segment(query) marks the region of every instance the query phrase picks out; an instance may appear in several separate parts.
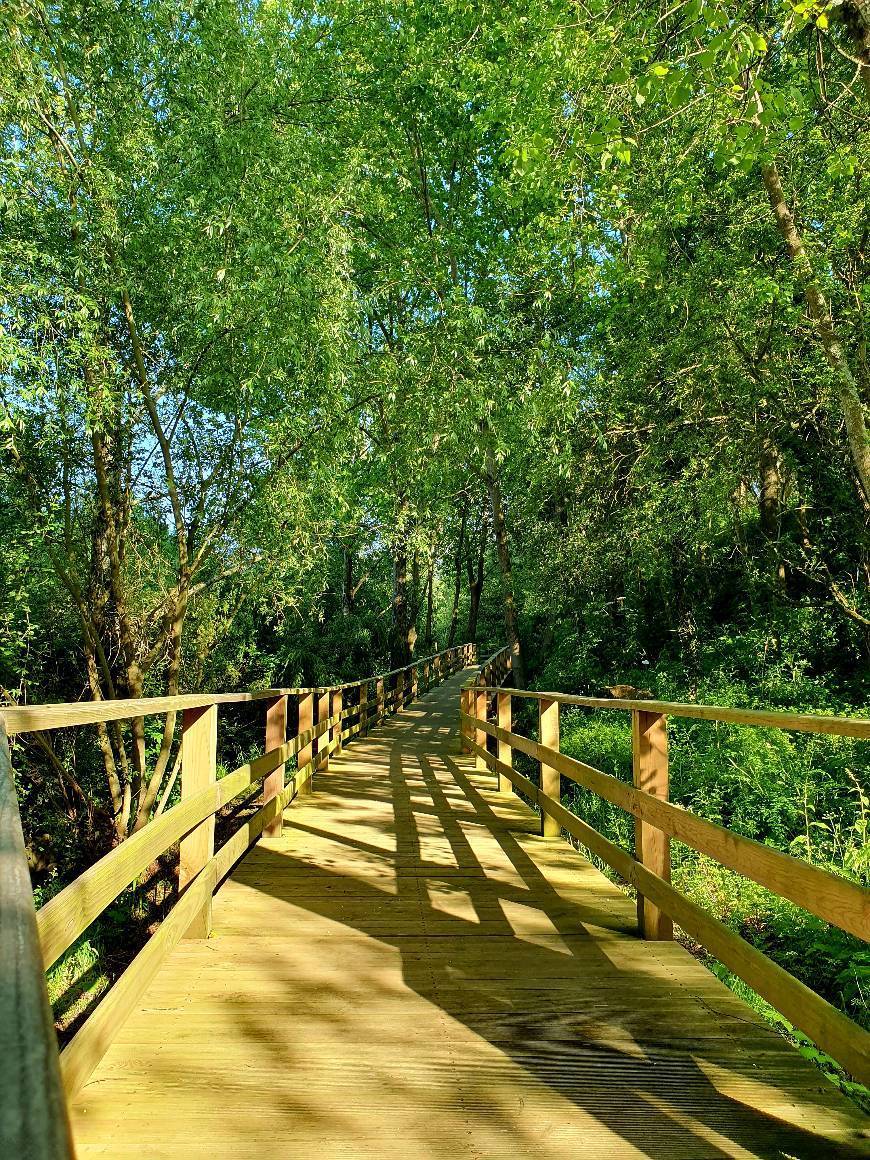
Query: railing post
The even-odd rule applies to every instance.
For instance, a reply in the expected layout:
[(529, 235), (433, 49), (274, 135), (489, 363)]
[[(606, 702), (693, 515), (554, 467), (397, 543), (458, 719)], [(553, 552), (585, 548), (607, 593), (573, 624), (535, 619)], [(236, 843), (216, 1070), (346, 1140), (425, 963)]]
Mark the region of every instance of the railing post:
[[(635, 787), (653, 796), (667, 800), (669, 796), (669, 775), (667, 721), (666, 715), (642, 710), (632, 710), (632, 735), (633, 779)], [(636, 817), (635, 822), (635, 856), (644, 867), (665, 880), (670, 882), (670, 839), (665, 833)], [(637, 902), (639, 931), (644, 938), (652, 940), (671, 940), (673, 936), (673, 920), (638, 892)]]
[(361, 736), (368, 732), (369, 723), (368, 702), (368, 682), (363, 682), (359, 687), (359, 694), (358, 707), (359, 711), (358, 722)]
[[(488, 694), (481, 689), (477, 689), (474, 695), (474, 716), (480, 720), (486, 720), (488, 707)], [(476, 725), (474, 739), (478, 746), (486, 749), (488, 736), (485, 730)], [(488, 767), (484, 757), (477, 753), (475, 767), (479, 771), (488, 771)]]
[(410, 675), (410, 701), (416, 700), (418, 693), (418, 667), (416, 664), (411, 666)]
[(394, 696), (394, 713), (398, 713), (404, 706), (405, 686), (405, 671), (401, 670), (397, 675)]
[[(512, 731), (512, 696), (510, 692), (498, 692), (497, 697), (497, 714), (499, 727), (509, 733)], [(512, 747), (508, 741), (498, 738), (498, 758), (500, 762), (513, 767), (513, 752)], [(509, 777), (499, 771), (498, 778), (498, 789), (501, 794), (508, 795), (512, 792), (513, 787)]]
[[(205, 707), (184, 710), (182, 728), (182, 801), (207, 788), (216, 780), (217, 705)], [(214, 854), (214, 815), (212, 814), (181, 840), (179, 856), (179, 890), (183, 891), (204, 868)], [(191, 923), (186, 933), (187, 938), (208, 938), (211, 928), (212, 898), (211, 893)]]
[[(316, 772), (326, 772), (329, 767), (329, 743), (331, 735), (331, 727), (327, 727), (315, 740), (315, 751), (316, 755), (315, 768)], [(319, 691), (317, 699), (317, 721), (318, 725), (328, 719), (330, 706), (330, 690)]]
[[(269, 752), (283, 745), (286, 741), (287, 721), (287, 696), (283, 695), (267, 702), (266, 709), (265, 738), (265, 752)], [(285, 787), (285, 764), (283, 763), (264, 778), (261, 801), (264, 804), (281, 793)], [(276, 837), (282, 835), (283, 825), (283, 811), (267, 825), (264, 832), (267, 837)]]
[(342, 740), (343, 722), (340, 717), (343, 711), (343, 689), (338, 689), (332, 693), (330, 715), (339, 717), (337, 724), (332, 727), (334, 731), (334, 738), (336, 743), (334, 753), (339, 756), (342, 752)]
[(472, 706), (471, 689), (464, 685), (460, 690), (460, 716), (459, 729), (460, 753), (470, 753), (471, 749), (469, 743), (470, 732), (471, 728), (463, 718), (463, 715), (471, 716)]
[(385, 697), (385, 682), (383, 678), (378, 678), (376, 682), (376, 701), (375, 716), (376, 724), (382, 724), (386, 716)]
[[(300, 695), (298, 701), (298, 731), (300, 735), (312, 729), (314, 721), (314, 692), (307, 692)], [(299, 750), (297, 757), (297, 769), (301, 770), (312, 761), (314, 750), (313, 738)], [(296, 788), (297, 794), (307, 794), (311, 792), (311, 780), (310, 776), (303, 786), (298, 783), (298, 778)]]
[[(560, 744), (560, 735), (559, 720), (560, 706), (557, 700), (546, 698), (539, 698), (539, 744), (558, 751)], [(559, 802), (561, 797), (561, 777), (557, 770), (541, 762), (540, 767), (540, 787), (543, 793)], [(542, 804), (541, 809), (542, 836), (547, 837), (560, 837), (561, 827), (557, 819), (546, 812), (546, 808)]]

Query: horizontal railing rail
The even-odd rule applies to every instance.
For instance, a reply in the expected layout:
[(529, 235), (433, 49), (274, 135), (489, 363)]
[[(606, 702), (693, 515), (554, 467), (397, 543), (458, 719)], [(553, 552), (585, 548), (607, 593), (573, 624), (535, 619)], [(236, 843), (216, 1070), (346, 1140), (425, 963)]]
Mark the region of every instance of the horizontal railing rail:
[(417, 659), (412, 664), (352, 682), (328, 686), (277, 688), (240, 692), (221, 693), (184, 694), (143, 698), (111, 699), (81, 702), (31, 705), (0, 704), (0, 713), (8, 736), (24, 733), (124, 720), (219, 705), (243, 704), (286, 696), (340, 692), (370, 687), (380, 681), (388, 685), (392, 678), (407, 676), (409, 689), (415, 670), (422, 676), (429, 667), (434, 674), (442, 658), (465, 649), (469, 665), (474, 662), (475, 646), (468, 644)]
[[(520, 791), (540, 808), (543, 836), (558, 837), (564, 830), (638, 890), (638, 927), (645, 938), (670, 939), (674, 922), (863, 1083), (870, 1083), (870, 1034), (670, 884), (670, 840), (677, 840), (824, 920), (860, 938), (870, 940), (870, 889), (727, 829), (669, 801), (667, 718), (671, 716), (870, 739), (870, 720), (806, 715), (648, 700), (588, 698), (557, 693), (507, 689), (497, 683), (482, 685), (472, 678), (461, 691), (460, 730), (463, 749), (476, 755), (477, 767), (497, 774), (500, 792)], [(632, 714), (633, 785), (560, 752), (560, 705), (626, 710)], [(561, 780), (563, 776), (630, 814), (635, 818), (635, 850), (632, 856), (561, 804)], [(513, 697), (538, 702), (538, 739), (523, 736), (513, 729)], [(514, 749), (539, 762), (539, 784), (514, 769)], [(490, 752), (489, 738), (495, 742), (496, 752)]]
[[(535, 700), (543, 699), (563, 705), (634, 712), (644, 712), (691, 719), (822, 734), (845, 736), (861, 739), (870, 739), (870, 718), (843, 717), (748, 709), (692, 703), (673, 702), (648, 699), (597, 698), (548, 691), (544, 692), (512, 689), (512, 696)], [(483, 687), (492, 696), (501, 690), (494, 684)]]
[[(474, 645), (453, 647), (390, 672), (341, 685), (308, 689), (274, 689), (245, 693), (188, 695), (61, 705), (0, 707), (0, 967), (4, 973), (0, 994), (0, 1155), (61, 1159), (71, 1155), (65, 1100), (81, 1089), (166, 957), (184, 937), (208, 937), (213, 892), (261, 833), (280, 834), (285, 808), (312, 783), (344, 745), (401, 710), (419, 694), (475, 662)], [(5, 731), (18, 734), (173, 712), (182, 714), (180, 800), (114, 848), (40, 908), (35, 911)], [(93, 1010), (59, 1056), (43, 974), (154, 861), (179, 844), (179, 898), (148, 941)], [(265, 702), (265, 753), (217, 779), (218, 706)], [(261, 784), (260, 805), (218, 850), (214, 846), (216, 812)], [(288, 739), (288, 698), (296, 698), (297, 732)], [(295, 756), (296, 768), (287, 776), (286, 763)]]

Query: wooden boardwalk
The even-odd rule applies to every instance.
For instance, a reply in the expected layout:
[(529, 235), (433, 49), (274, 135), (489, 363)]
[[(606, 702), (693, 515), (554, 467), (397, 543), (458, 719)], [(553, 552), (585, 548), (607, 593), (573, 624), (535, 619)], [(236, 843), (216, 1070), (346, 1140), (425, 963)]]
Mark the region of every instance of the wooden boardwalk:
[(538, 819), (518, 798), (503, 798), (458, 750), (456, 728), (459, 675), (332, 761), (313, 794), (291, 805), (282, 838), (261, 840), (215, 897), (213, 938), (186, 941), (173, 953), (71, 1109), (78, 1156), (205, 1158), (468, 1158), (751, 1157), (852, 1157), (868, 1155), (867, 1120), (678, 944), (638, 940), (634, 904), (561, 840), (537, 837)]

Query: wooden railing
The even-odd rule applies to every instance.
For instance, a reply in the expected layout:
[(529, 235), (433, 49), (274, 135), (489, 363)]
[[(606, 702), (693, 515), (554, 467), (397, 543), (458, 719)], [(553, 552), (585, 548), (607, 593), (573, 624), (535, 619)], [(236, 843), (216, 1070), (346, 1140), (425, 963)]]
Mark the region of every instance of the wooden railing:
[[(496, 773), (500, 791), (510, 793), (514, 787), (540, 808), (543, 836), (559, 837), (563, 829), (637, 890), (639, 930), (648, 939), (671, 939), (674, 921), (862, 1083), (870, 1085), (870, 1034), (670, 884), (670, 842), (673, 838), (860, 939), (870, 940), (870, 890), (700, 817), (669, 801), (667, 720), (669, 716), (870, 739), (870, 720), (791, 714), (649, 700), (606, 699), (506, 689), (495, 683), (483, 686), (472, 680), (461, 691), (460, 726), (463, 749), (476, 755), (478, 769)], [(560, 752), (560, 707), (564, 705), (626, 711), (632, 715), (633, 786)], [(561, 780), (563, 776), (635, 816), (635, 856), (617, 846), (561, 804)], [(512, 704), (514, 697), (538, 702), (538, 740), (513, 731)], [(514, 769), (514, 749), (539, 762), (539, 784)], [(494, 739), (498, 752), (489, 752), (488, 738)]]
[(479, 671), (476, 678), (476, 684), (484, 686), (501, 686), (507, 683), (513, 671), (513, 654), (511, 646), (505, 646), (494, 652), (480, 663)]
[[(248, 693), (190, 695), (22, 707), (0, 705), (0, 1054), (0, 1156), (39, 1160), (72, 1155), (64, 1101), (81, 1089), (169, 952), (185, 937), (207, 937), (210, 929), (212, 896), (217, 886), (261, 833), (280, 834), (284, 810), (298, 794), (303, 794), (342, 746), (403, 708), (418, 694), (475, 662), (475, 646), (463, 644), (381, 675), (328, 688), (274, 689)], [(35, 911), (6, 736), (182, 711), (181, 801), (145, 825)], [(43, 975), (104, 910), (159, 857), (178, 842), (179, 846), (179, 899), (162, 923), (59, 1055)], [(221, 778), (216, 779), (218, 707), (263, 701), (265, 753)], [(262, 782), (259, 809), (215, 852), (215, 813)], [(296, 702), (297, 733), (287, 738), (289, 699)], [(286, 764), (294, 756), (297, 766), (287, 777)]]

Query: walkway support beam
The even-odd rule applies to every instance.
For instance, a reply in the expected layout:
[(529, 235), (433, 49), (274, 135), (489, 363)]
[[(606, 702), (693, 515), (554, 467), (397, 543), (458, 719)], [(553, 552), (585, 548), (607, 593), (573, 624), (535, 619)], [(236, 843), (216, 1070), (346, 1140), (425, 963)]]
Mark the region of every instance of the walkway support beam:
[[(319, 733), (314, 742), (316, 758), (315, 763), (315, 771), (319, 773), (327, 771), (329, 767), (329, 749), (331, 734), (331, 728), (327, 725), (324, 731)], [(330, 692), (327, 688), (319, 691), (317, 699), (317, 723), (318, 727), (330, 717)]]
[[(474, 694), (475, 716), (480, 720), (486, 721), (488, 713), (488, 694), (483, 690), (476, 690)], [(479, 726), (475, 731), (474, 739), (477, 745), (485, 749), (487, 745), (487, 733)], [(480, 772), (488, 772), (488, 766), (484, 757), (478, 752), (476, 759), (476, 769)]]
[[(314, 723), (314, 693), (310, 691), (298, 696), (298, 735), (312, 731)], [(297, 769), (301, 770), (313, 760), (314, 748), (313, 739), (299, 750), (297, 758)], [(311, 776), (301, 784), (297, 776), (296, 790), (301, 796), (311, 792), (312, 784)]]
[[(497, 693), (497, 715), (499, 728), (509, 734), (512, 730), (512, 697), (509, 691)], [(498, 760), (505, 765), (513, 767), (513, 749), (509, 742), (501, 737), (498, 738)], [(514, 791), (510, 779), (504, 772), (498, 771), (498, 790), (503, 795), (508, 796)]]
[[(182, 736), (182, 802), (207, 789), (216, 779), (217, 721), (217, 704), (206, 707), (187, 709), (183, 713)], [(179, 859), (179, 890), (182, 894), (214, 856), (215, 814), (211, 814), (181, 840)], [(208, 938), (211, 930), (212, 910), (212, 892), (208, 891), (206, 899), (187, 929), (186, 938)]]
[[(542, 697), (539, 702), (539, 741), (542, 746), (558, 751), (560, 744), (560, 706), (558, 701)], [(561, 801), (561, 777), (558, 770), (542, 762), (540, 764), (540, 786), (543, 793), (557, 801)], [(542, 836), (547, 837), (559, 837), (561, 833), (561, 825), (557, 818), (547, 812), (546, 806), (542, 804), (541, 808)]]
[[(285, 694), (267, 703), (265, 730), (265, 752), (268, 753), (284, 745), (286, 740), (288, 699)], [(280, 795), (285, 787), (285, 766), (283, 762), (264, 779), (261, 800), (263, 804)], [(268, 824), (263, 833), (269, 837), (280, 837), (283, 830), (283, 811)]]
[(337, 724), (333, 727), (334, 733), (335, 747), (334, 751), (336, 755), (341, 755), (343, 747), (342, 742), (343, 719), (342, 721), (343, 705), (343, 693), (340, 688), (332, 693), (331, 702), (331, 716), (338, 718)]
[[(664, 714), (639, 710), (633, 710), (632, 717), (633, 782), (636, 788), (657, 798), (669, 800), (669, 772), (667, 719)], [(670, 882), (670, 838), (661, 830), (636, 816), (635, 821), (635, 858), (647, 869), (665, 881)], [(637, 899), (639, 931), (644, 938), (652, 940), (671, 940), (673, 936), (673, 923), (671, 918), (638, 891)]]

